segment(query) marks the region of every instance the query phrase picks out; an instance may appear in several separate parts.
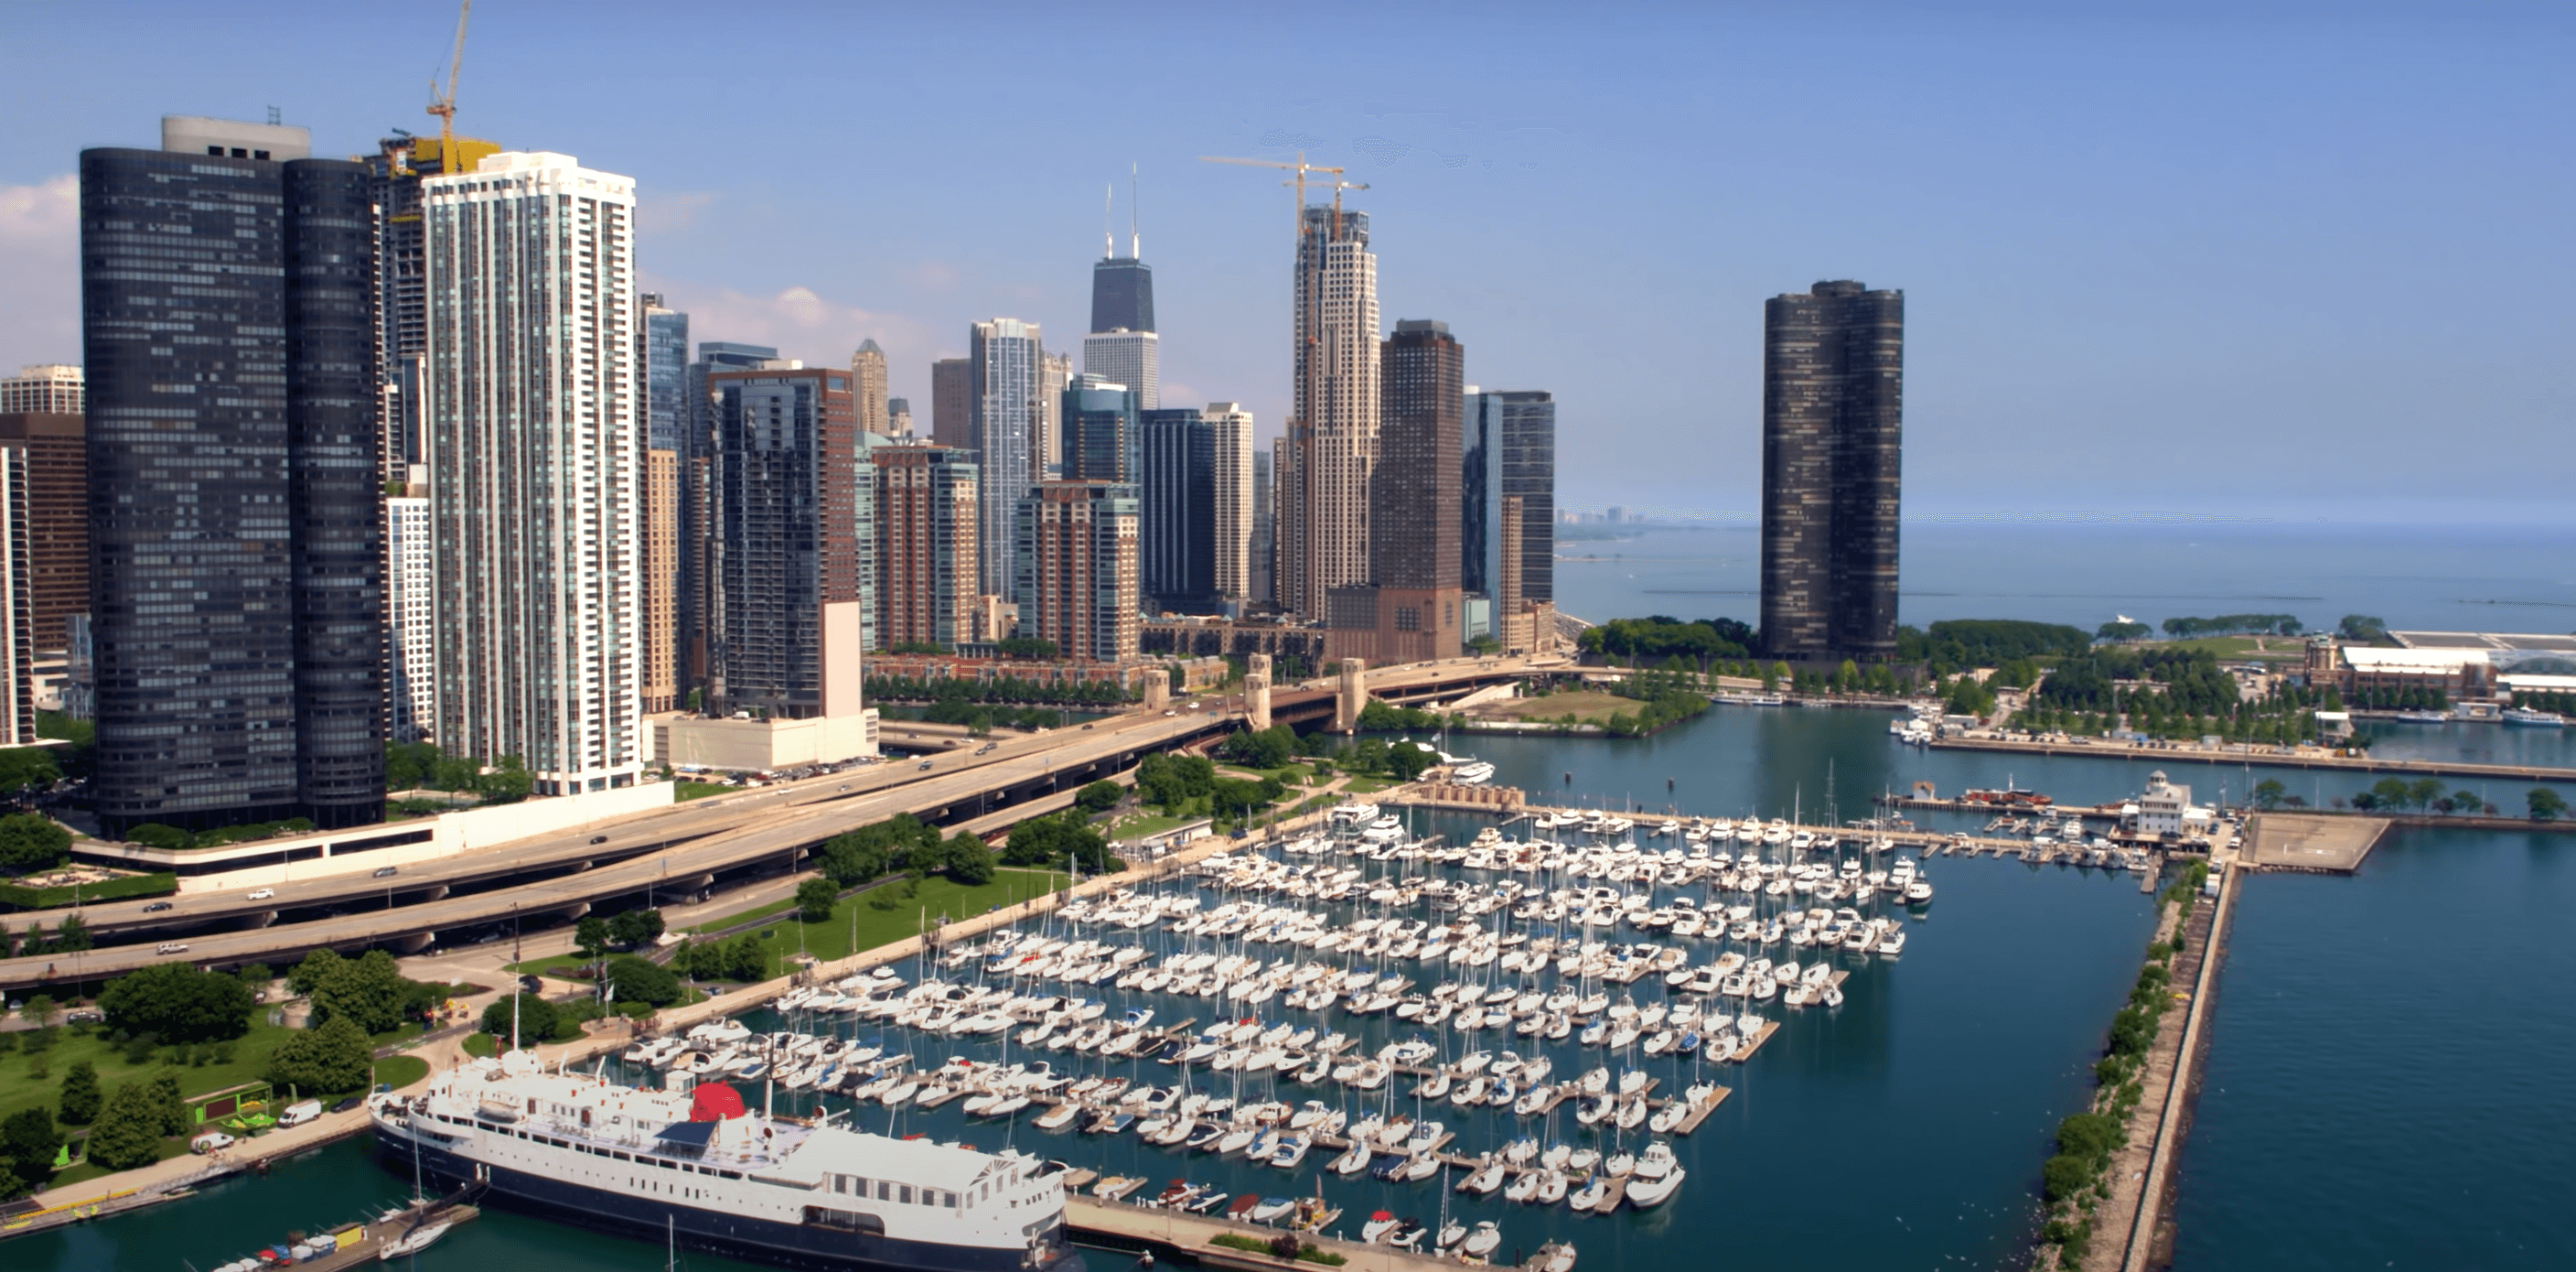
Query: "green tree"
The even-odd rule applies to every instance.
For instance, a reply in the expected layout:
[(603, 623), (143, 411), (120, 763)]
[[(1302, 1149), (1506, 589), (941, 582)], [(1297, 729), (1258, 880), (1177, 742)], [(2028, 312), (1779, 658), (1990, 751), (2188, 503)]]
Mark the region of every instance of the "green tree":
[(2553, 821), (2565, 814), (2567, 807), (2565, 800), (2553, 788), (2535, 787), (2525, 796), (2529, 820), (2542, 822)]
[(614, 942), (607, 921), (596, 915), (586, 915), (577, 921), (574, 941), (575, 949), (587, 961), (595, 961), (604, 955)]
[(163, 1042), (188, 1043), (235, 1039), (246, 1034), (255, 1004), (248, 988), (229, 974), (203, 971), (185, 963), (165, 963), (146, 967), (113, 981), (101, 994), (98, 1002), (109, 1026), (131, 1034), (152, 1034)]
[(0, 1177), (0, 1197), (14, 1197), (30, 1192), (48, 1182), (65, 1139), (49, 1111), (39, 1105), (21, 1110), (0, 1123), (0, 1170), (5, 1170), (5, 1177)]
[(87, 1158), (92, 1163), (112, 1171), (136, 1168), (156, 1162), (164, 1135), (162, 1115), (148, 1082), (134, 1081), (120, 1084), (99, 1113), (87, 1137)]
[(2407, 789), (2409, 803), (2420, 809), (2429, 809), (2434, 801), (2442, 797), (2444, 785), (2439, 779), (2429, 777), (2412, 782)]
[(481, 1031), (507, 1045), (513, 1037), (513, 1007), (515, 1003), (517, 1036), (524, 1045), (542, 1042), (555, 1035), (559, 1024), (557, 1008), (542, 997), (520, 993), (497, 1000), (486, 1007), (480, 1023)]
[[(54, 868), (68, 861), (71, 833), (47, 818), (34, 813), (15, 813), (0, 818), (0, 873), (23, 874)], [(5, 775), (0, 775), (0, 788), (16, 789)], [(17, 751), (0, 751), (0, 757), (15, 755)]]
[(658, 909), (645, 908), (623, 911), (609, 921), (611, 939), (617, 944), (632, 949), (644, 947), (658, 940), (666, 929), (664, 918)]
[(837, 889), (828, 878), (815, 877), (806, 879), (795, 890), (795, 901), (802, 918), (809, 923), (826, 921), (830, 918), (837, 899)]
[(2092, 1183), (2097, 1173), (2093, 1163), (2070, 1154), (2061, 1153), (2046, 1160), (2043, 1165), (2043, 1193), (2052, 1205), (2068, 1201)]
[(22, 1004), (20, 1010), (21, 1017), (41, 1029), (50, 1025), (58, 1004), (49, 994), (39, 993), (29, 996)]
[(48, 947), (48, 952), (54, 953), (84, 951), (92, 948), (93, 939), (85, 921), (78, 912), (63, 917), (59, 924), (56, 935)]
[(606, 969), (605, 980), (618, 1002), (644, 1002), (656, 1007), (668, 1006), (679, 1001), (684, 993), (677, 977), (672, 971), (646, 959), (630, 956), (622, 956), (610, 961)]
[(977, 886), (990, 882), (995, 869), (994, 855), (979, 838), (965, 832), (960, 832), (946, 840), (945, 859), (940, 869), (952, 879), (967, 886)]
[(2384, 639), (2387, 633), (2384, 621), (2378, 617), (2355, 614), (2347, 614), (2338, 622), (2337, 633), (2344, 640), (2358, 642), (2368, 642)]
[(2413, 787), (2402, 779), (2390, 777), (2381, 779), (2373, 785), (2369, 792), (2373, 801), (2372, 807), (2379, 809), (2396, 810), (2403, 809), (2411, 803)]
[(63, 1122), (74, 1125), (86, 1125), (97, 1119), (104, 1099), (92, 1061), (82, 1060), (72, 1065), (63, 1082), (59, 1104), (59, 1115)]
[(315, 1025), (335, 1016), (348, 1015), (364, 1034), (379, 1034), (400, 1027), (405, 1018), (407, 1005), (415, 1001), (413, 984), (400, 975), (399, 966), (386, 950), (369, 950), (356, 960), (344, 960), (309, 993)]
[(2475, 815), (2484, 809), (2484, 800), (2478, 793), (2463, 789), (2456, 790), (2448, 797), (2453, 810), (2464, 815)]
[(335, 951), (325, 948), (312, 951), (289, 972), (287, 977), (289, 992), (298, 997), (308, 996), (325, 980), (344, 963), (344, 959)]
[(191, 1123), (178, 1077), (174, 1072), (164, 1068), (149, 1081), (148, 1088), (153, 1110), (159, 1119), (160, 1133), (166, 1137), (184, 1135), (189, 1131)]
[(302, 1095), (320, 1095), (362, 1090), (368, 1084), (372, 1046), (367, 1035), (349, 1016), (337, 1015), (315, 1026), (295, 1032), (277, 1046), (270, 1059), (266, 1080), (280, 1086), (291, 1086)]
[(2253, 789), (2252, 798), (2258, 807), (2267, 810), (2277, 807), (2287, 794), (2286, 787), (2279, 780), (2267, 778), (2257, 784)]
[(502, 756), (492, 767), (491, 771), (477, 775), (473, 787), (482, 794), (487, 804), (505, 804), (524, 801), (533, 791), (533, 777), (526, 769), (522, 758), (514, 754)]
[(1115, 782), (1104, 779), (1087, 784), (1076, 793), (1075, 806), (1087, 814), (1097, 815), (1114, 807), (1124, 796), (1126, 790)]

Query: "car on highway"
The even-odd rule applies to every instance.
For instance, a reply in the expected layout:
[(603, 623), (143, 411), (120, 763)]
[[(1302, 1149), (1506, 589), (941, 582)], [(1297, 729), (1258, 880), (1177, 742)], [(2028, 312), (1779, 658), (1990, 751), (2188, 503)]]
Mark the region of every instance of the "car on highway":
[(974, 754), (981, 755), (993, 751), (998, 746), (997, 742), (988, 741), (981, 746), (977, 748)]
[(1086, 722), (1081, 726), (1082, 730), (1088, 731), (1094, 728), (1093, 723)]
[(918, 770), (927, 770), (932, 768), (934, 761), (929, 759), (924, 759), (916, 766)]
[(607, 842), (609, 836), (602, 834), (591, 837), (589, 843), (595, 845)]
[(398, 867), (392, 866), (388, 866), (379, 868), (372, 872), (372, 877), (377, 878), (394, 877), (398, 872)]
[(174, 908), (174, 903), (166, 901), (159, 901), (146, 905), (143, 910), (144, 913), (156, 913), (170, 910)]
[(155, 948), (155, 954), (159, 956), (166, 956), (184, 953), (190, 947), (185, 943), (173, 942), (159, 944)]
[(272, 899), (275, 895), (274, 888), (261, 888), (248, 893), (246, 899), (253, 901)]

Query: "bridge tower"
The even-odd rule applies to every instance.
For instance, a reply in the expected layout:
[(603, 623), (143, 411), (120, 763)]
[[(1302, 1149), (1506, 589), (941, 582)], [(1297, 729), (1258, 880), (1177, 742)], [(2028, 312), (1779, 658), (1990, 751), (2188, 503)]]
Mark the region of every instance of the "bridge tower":
[(1271, 692), (1272, 662), (1270, 654), (1254, 653), (1248, 656), (1244, 685), (1245, 707), (1249, 728), (1257, 732), (1271, 727)]
[(1333, 730), (1345, 734), (1355, 732), (1368, 698), (1365, 684), (1364, 661), (1357, 658), (1346, 658), (1340, 661), (1340, 679), (1336, 702)]

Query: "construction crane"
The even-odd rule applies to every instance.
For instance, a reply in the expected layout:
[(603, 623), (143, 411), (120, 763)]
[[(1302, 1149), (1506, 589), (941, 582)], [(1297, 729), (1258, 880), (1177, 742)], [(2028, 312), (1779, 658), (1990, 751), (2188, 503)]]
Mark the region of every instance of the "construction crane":
[(472, 0), (462, 0), (445, 92), (441, 94), (435, 76), (430, 83), (432, 100), (425, 112), (440, 119), (442, 171), (456, 171), (453, 125), (457, 82)]
[(1342, 180), (1345, 168), (1307, 164), (1301, 150), (1295, 163), (1241, 158), (1201, 156), (1201, 161), (1250, 166), (1258, 166), (1294, 171), (1295, 178), (1282, 184), (1296, 189), (1296, 229), (1301, 238), (1305, 232), (1304, 209), (1308, 173), (1331, 174), (1334, 179), (1328, 184), (1334, 192), (1334, 215), (1327, 229), (1327, 239), (1337, 239), (1341, 225), (1341, 197), (1343, 190), (1369, 190), (1368, 184)]

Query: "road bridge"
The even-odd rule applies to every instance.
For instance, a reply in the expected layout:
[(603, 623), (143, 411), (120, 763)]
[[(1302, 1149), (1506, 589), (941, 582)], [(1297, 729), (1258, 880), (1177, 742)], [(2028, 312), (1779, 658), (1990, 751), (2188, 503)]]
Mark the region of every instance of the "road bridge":
[[(0, 960), (0, 991), (107, 979), (172, 957), (210, 966), (287, 962), (312, 949), (387, 945), (408, 951), (531, 916), (566, 922), (607, 903), (645, 900), (666, 890), (701, 893), (723, 874), (795, 862), (835, 835), (905, 813), (942, 825), (971, 822), (989, 833), (999, 813), (1033, 814), (1024, 804), (1130, 769), (1142, 756), (1222, 736), (1242, 726), (1239, 704), (1209, 698), (1200, 709), (1131, 714), (966, 749), (717, 796), (402, 868), (398, 875), (338, 874), (254, 889), (88, 905), (79, 912), (102, 947), (79, 953)], [(1573, 665), (1564, 659), (1474, 658), (1375, 669), (1367, 673), (1371, 696), (1450, 692)], [(1282, 698), (1301, 709), (1317, 701), (1329, 720), (1331, 690), (1274, 694), (1274, 719)], [(164, 943), (185, 946), (167, 956), (153, 952)]]

